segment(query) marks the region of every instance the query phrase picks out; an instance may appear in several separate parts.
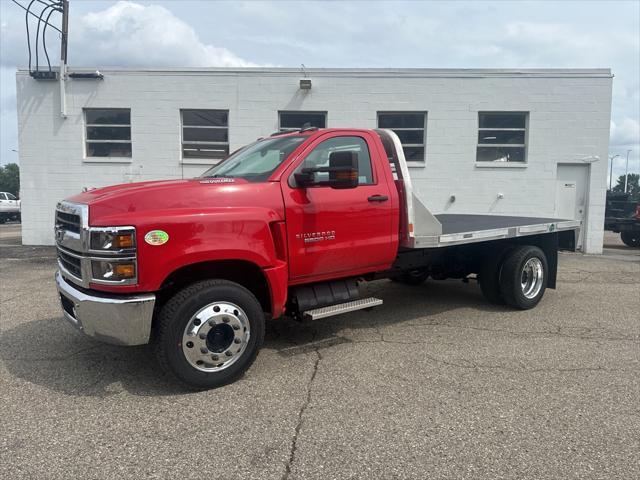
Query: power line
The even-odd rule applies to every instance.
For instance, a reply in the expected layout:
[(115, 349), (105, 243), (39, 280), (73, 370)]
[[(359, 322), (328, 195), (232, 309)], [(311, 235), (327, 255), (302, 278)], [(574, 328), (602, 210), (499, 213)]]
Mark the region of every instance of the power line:
[[(50, 73), (51, 71), (51, 65), (46, 43), (46, 31), (47, 27), (51, 27), (62, 34), (62, 30), (51, 24), (49, 21), (53, 12), (62, 12), (62, 2), (59, 0), (31, 0), (26, 8), (16, 0), (11, 1), (25, 11), (25, 23), (27, 40), (29, 71), (32, 71), (32, 61), (31, 38), (29, 23), (29, 15), (38, 19), (35, 38), (35, 70), (39, 71), (39, 45), (41, 24), (44, 23), (42, 34), (43, 49), (47, 60), (47, 65)], [(38, 15), (32, 11), (32, 6), (36, 1), (43, 6)], [(46, 18), (42, 19), (46, 13)]]
[[(38, 16), (34, 13), (30, 11), (16, 0), (10, 0), (28, 13), (36, 18), (38, 18)], [(60, 33), (62, 33), (62, 30), (54, 25), (49, 24), (48, 26), (49, 26), (54, 29)], [(32, 0), (31, 4), (32, 2), (36, 0)]]
[(46, 19), (42, 34), (43, 38), (43, 47), (44, 51), (47, 61), (49, 71), (51, 71), (51, 65), (47, 49), (46, 42), (46, 30), (48, 25), (49, 25), (48, 21), (51, 16), (54, 12), (55, 11), (60, 11), (56, 9), (52, 9), (49, 13)]
[[(44, 26), (46, 29), (46, 24), (52, 13), (59, 10), (54, 3), (45, 3), (40, 0), (37, 1), (46, 6), (42, 9), (38, 18), (38, 22), (37, 26), (36, 35), (35, 51), (36, 55), (36, 70), (39, 70), (39, 53), (38, 44), (40, 36), (40, 26), (43, 21), (42, 18), (46, 11), (51, 10), (46, 18)], [(47, 60), (49, 71), (51, 71), (51, 67), (47, 50), (46, 49), (46, 42), (44, 34), (44, 28), (43, 29), (43, 47), (45, 55)]]

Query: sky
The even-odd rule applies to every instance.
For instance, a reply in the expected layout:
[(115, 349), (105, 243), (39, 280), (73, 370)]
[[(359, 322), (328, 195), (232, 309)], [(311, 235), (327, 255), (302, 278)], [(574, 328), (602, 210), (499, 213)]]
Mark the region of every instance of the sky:
[[(616, 1), (413, 1), (409, 2), (343, 1), (290, 2), (286, 1), (118, 1), (70, 0), (69, 45), (70, 67), (219, 66), (349, 67), (464, 68), (611, 68), (614, 75), (610, 148), (610, 155), (621, 155), (614, 163), (614, 178), (624, 173), (626, 153), (630, 148), (629, 169), (640, 173), (640, 0)], [(0, 0), (0, 164), (18, 161), (15, 83), (15, 71), (28, 65), (24, 11), (9, 0)], [(50, 57), (59, 59), (59, 35), (51, 28), (47, 35)], [(59, 14), (50, 17), (54, 25), (60, 25)], [(25, 6), (29, 0), (17, 0)]]

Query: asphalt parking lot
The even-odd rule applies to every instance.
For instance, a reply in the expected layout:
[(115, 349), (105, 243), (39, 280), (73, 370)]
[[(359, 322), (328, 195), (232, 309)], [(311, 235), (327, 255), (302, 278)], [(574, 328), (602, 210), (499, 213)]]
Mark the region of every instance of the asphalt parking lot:
[(61, 316), (53, 281), (55, 266), (53, 249), (16, 246), (16, 225), (0, 225), (0, 356), (0, 478), (261, 478), (396, 478), (631, 479), (640, 477), (640, 252), (617, 244), (615, 236), (608, 234), (605, 256), (561, 255), (558, 290), (548, 291), (538, 308), (521, 313), (486, 304), (477, 285), (448, 280), (411, 288), (383, 280), (366, 287), (385, 301), (383, 307), (307, 324), (283, 321), (270, 323), (265, 346), (249, 373), (235, 384), (211, 392), (187, 393), (178, 389), (159, 373), (148, 347), (122, 348), (99, 344), (73, 330)]

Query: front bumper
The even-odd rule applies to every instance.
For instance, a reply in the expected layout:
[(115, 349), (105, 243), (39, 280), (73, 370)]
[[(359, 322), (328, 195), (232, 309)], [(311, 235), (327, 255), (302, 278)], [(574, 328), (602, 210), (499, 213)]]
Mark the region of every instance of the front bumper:
[(76, 328), (86, 334), (103, 342), (119, 345), (141, 345), (149, 342), (155, 299), (155, 295), (149, 294), (126, 296), (102, 295), (96, 292), (90, 295), (79, 290), (66, 280), (58, 271), (55, 275), (56, 282), (65, 318)]

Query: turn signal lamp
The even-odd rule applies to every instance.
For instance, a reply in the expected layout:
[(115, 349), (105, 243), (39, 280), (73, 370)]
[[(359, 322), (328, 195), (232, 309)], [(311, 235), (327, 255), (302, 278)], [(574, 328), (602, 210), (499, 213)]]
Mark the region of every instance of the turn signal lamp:
[(131, 249), (135, 247), (135, 231), (130, 230), (122, 231), (112, 231), (106, 230), (104, 231), (95, 231), (91, 232), (91, 249), (94, 250), (119, 251), (120, 250)]
[(120, 282), (126, 280), (134, 279), (136, 275), (135, 263), (131, 261), (92, 260), (92, 275), (94, 280), (112, 282)]

